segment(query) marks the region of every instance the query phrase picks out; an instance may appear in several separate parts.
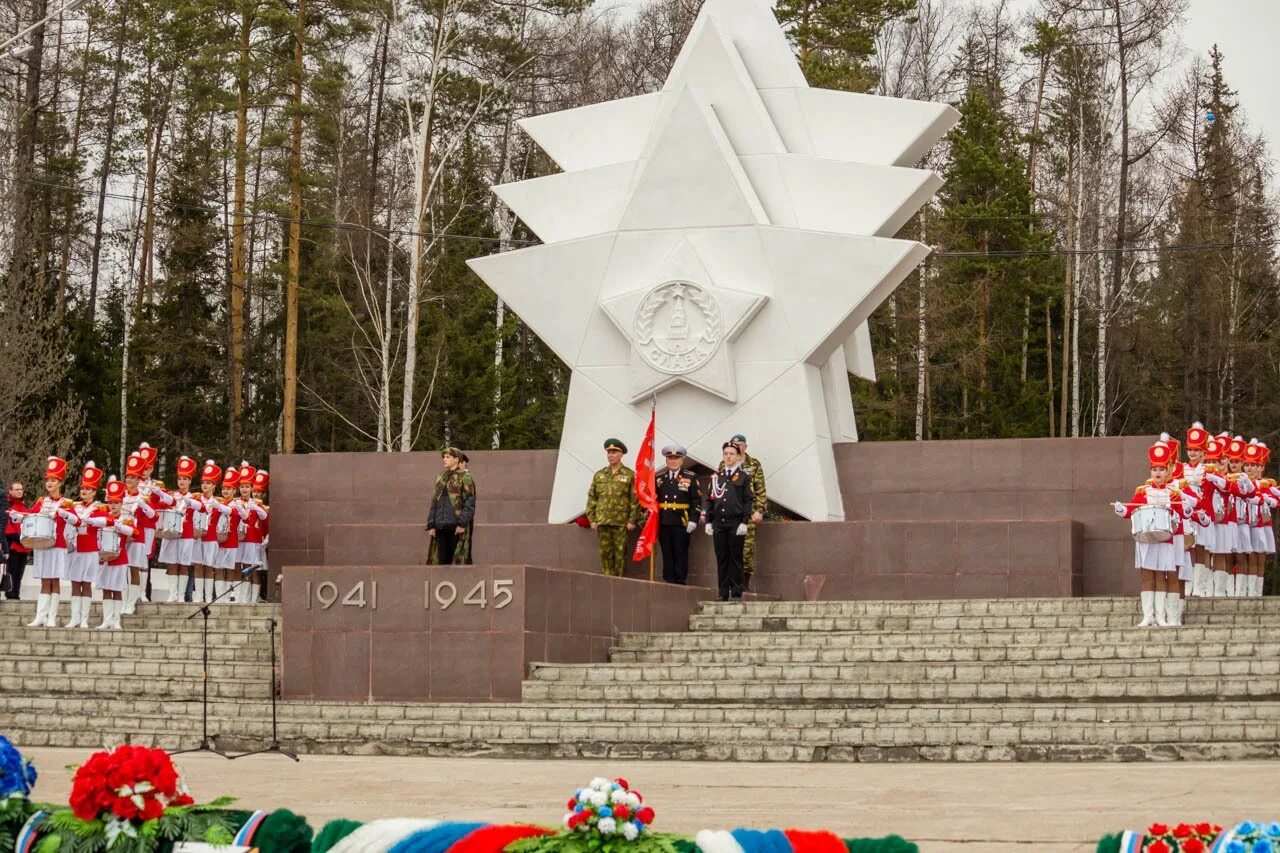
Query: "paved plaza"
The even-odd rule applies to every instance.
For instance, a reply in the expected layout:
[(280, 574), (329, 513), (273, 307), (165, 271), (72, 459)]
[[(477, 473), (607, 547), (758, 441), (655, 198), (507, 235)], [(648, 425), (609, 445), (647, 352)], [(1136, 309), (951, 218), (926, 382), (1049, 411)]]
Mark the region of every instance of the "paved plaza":
[[(199, 801), (225, 794), (236, 796), (243, 807), (289, 807), (307, 816), (316, 829), (333, 817), (360, 819), (412, 816), (555, 823), (567, 794), (595, 775), (625, 776), (658, 811), (658, 829), (688, 833), (704, 828), (765, 827), (829, 828), (845, 836), (898, 833), (918, 842), (925, 853), (1011, 853), (1032, 849), (1054, 853), (1089, 853), (1102, 833), (1141, 826), (1151, 820), (1210, 819), (1223, 823), (1280, 816), (1280, 763), (1252, 762), (1104, 764), (744, 764), (653, 762), (532, 761), (379, 757), (305, 756), (299, 765), (275, 755), (228, 761), (208, 754), (180, 755), (178, 764)], [(87, 756), (85, 750), (34, 748), (23, 751), (36, 761), (41, 774), (36, 794), (41, 800), (66, 801), (73, 765)]]

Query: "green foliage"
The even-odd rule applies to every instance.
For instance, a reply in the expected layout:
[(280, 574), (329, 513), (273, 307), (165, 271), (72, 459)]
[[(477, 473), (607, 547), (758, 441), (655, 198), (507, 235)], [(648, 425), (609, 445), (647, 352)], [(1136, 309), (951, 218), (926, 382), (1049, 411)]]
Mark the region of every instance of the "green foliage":
[(506, 847), (504, 853), (677, 853), (676, 845), (681, 839), (673, 835), (645, 832), (632, 841), (628, 841), (619, 834), (606, 836), (596, 832), (585, 832), (565, 830), (551, 835), (538, 836), (522, 839)]
[(852, 839), (845, 839), (845, 845), (849, 853), (919, 853), (918, 845), (899, 836), (893, 835), (880, 838)]
[(361, 822), (343, 818), (338, 818), (327, 822), (316, 836), (312, 846), (312, 853), (326, 853), (340, 841), (362, 826)]
[(859, 92), (871, 91), (880, 77), (870, 59), (874, 56), (876, 36), (888, 22), (906, 17), (915, 9), (917, 0), (779, 0), (774, 11), (782, 25), (788, 26), (788, 35), (798, 53), (801, 65), (810, 86)]
[(1112, 834), (1104, 835), (1098, 842), (1095, 849), (1096, 853), (1119, 853), (1123, 833)]

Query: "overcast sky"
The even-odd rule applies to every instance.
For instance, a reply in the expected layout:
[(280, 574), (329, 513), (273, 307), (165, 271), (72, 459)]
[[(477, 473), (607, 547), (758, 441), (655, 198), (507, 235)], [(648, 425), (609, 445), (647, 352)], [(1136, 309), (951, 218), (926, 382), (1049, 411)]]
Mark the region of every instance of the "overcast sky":
[(1215, 42), (1225, 56), (1225, 72), (1230, 86), (1239, 93), (1239, 100), (1246, 112), (1251, 126), (1265, 131), (1273, 160), (1280, 149), (1280, 94), (1275, 91), (1280, 72), (1280, 0), (1191, 0), (1189, 20), (1183, 31), (1183, 39), (1189, 50), (1205, 54)]

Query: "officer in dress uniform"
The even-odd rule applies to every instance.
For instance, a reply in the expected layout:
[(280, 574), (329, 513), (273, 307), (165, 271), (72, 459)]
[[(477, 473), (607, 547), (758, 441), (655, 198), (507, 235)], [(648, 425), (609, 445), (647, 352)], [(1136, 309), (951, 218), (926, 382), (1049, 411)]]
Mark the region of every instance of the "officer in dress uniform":
[(655, 485), (660, 514), (658, 539), (663, 559), (663, 579), (669, 583), (684, 585), (687, 581), (690, 538), (697, 525), (697, 515), (700, 511), (702, 500), (697, 478), (682, 468), (687, 452), (683, 446), (673, 444), (663, 448), (662, 452), (666, 462), (666, 469), (657, 474)]
[[(749, 454), (746, 436), (739, 434), (732, 437), (730, 441), (738, 451), (740, 467), (743, 473), (753, 479), (753, 504), (747, 532), (743, 545), (743, 564), (744, 586), (749, 591), (755, 568), (755, 551), (757, 528), (764, 518), (764, 513), (767, 508), (767, 491), (764, 470), (759, 460)], [(724, 470), (723, 461), (718, 469)]]
[(609, 464), (595, 473), (588, 491), (586, 514), (592, 529), (598, 532), (602, 572), (607, 575), (622, 576), (625, 570), (628, 532), (634, 530), (640, 518), (640, 507), (635, 490), (635, 471), (622, 464), (622, 459), (627, 450), (626, 445), (615, 437), (603, 442)]
[(742, 571), (743, 543), (748, 530), (754, 499), (754, 479), (742, 470), (738, 450), (732, 442), (725, 442), (722, 448), (722, 468), (713, 476), (701, 519), (705, 523), (706, 534), (713, 537), (717, 561), (719, 601), (740, 601), (745, 587)]

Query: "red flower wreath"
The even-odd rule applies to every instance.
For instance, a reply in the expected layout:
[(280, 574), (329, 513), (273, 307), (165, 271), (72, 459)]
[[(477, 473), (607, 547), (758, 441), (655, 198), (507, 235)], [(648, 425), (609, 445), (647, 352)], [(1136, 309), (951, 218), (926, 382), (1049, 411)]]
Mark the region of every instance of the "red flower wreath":
[(136, 746), (123, 745), (110, 752), (97, 752), (76, 770), (69, 804), (75, 815), (86, 822), (103, 816), (122, 820), (143, 822), (159, 818), (167, 806), (181, 806), (193, 803), (168, 755), (162, 750)]

